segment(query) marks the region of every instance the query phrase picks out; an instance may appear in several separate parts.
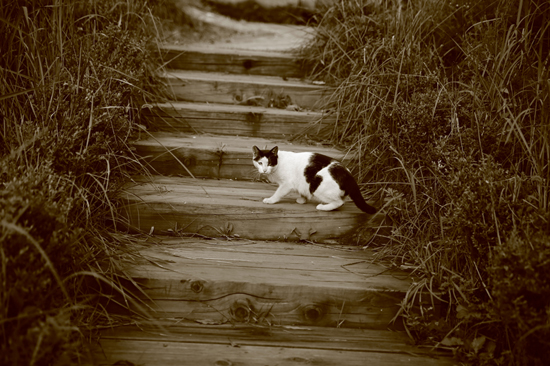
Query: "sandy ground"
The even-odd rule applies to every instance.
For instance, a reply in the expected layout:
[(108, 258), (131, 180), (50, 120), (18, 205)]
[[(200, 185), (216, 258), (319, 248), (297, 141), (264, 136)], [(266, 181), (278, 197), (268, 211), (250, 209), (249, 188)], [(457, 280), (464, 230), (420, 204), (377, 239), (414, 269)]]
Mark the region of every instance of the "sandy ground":
[[(258, 4), (266, 8), (279, 7), (290, 6), (301, 7), (309, 9), (314, 9), (317, 4), (329, 4), (334, 2), (334, 0), (253, 0)], [(215, 0), (219, 3), (233, 4), (237, 4), (242, 3), (249, 0)]]
[(241, 21), (234, 20), (218, 14), (202, 10), (190, 5), (182, 5), (183, 10), (191, 17), (197, 21), (212, 25), (216, 30), (209, 36), (199, 38), (201, 39), (192, 40), (191, 43), (209, 44), (213, 47), (228, 49), (245, 49), (261, 51), (286, 52), (299, 48), (305, 44), (312, 38), (314, 33), (313, 28), (305, 26), (288, 25), (261, 23)]
[[(313, 9), (318, 1), (319, 0), (253, 0), (258, 4), (266, 8), (276, 7), (293, 6), (298, 6)], [(219, 3), (237, 4), (242, 3), (248, 0), (215, 0)]]

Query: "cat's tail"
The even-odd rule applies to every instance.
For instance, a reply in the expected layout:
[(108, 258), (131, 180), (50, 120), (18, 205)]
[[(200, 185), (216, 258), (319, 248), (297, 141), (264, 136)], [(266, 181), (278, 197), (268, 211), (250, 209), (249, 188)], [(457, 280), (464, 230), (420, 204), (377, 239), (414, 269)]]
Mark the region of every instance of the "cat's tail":
[(366, 213), (371, 214), (375, 214), (377, 211), (377, 209), (366, 202), (363, 197), (359, 187), (352, 175), (348, 171), (348, 176), (346, 177), (345, 184), (345, 191), (349, 196), (358, 208)]

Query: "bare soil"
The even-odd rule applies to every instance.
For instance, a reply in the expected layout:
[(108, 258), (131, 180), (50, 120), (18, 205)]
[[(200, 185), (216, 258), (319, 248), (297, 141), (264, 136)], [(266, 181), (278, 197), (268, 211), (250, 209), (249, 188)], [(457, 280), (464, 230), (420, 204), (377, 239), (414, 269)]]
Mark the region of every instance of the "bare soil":
[(306, 26), (271, 24), (255, 22), (239, 21), (189, 5), (181, 5), (182, 9), (194, 22), (193, 27), (176, 28), (164, 42), (172, 44), (193, 44), (210, 45), (217, 48), (232, 49), (241, 49), (263, 51), (288, 52), (299, 49), (313, 37), (313, 28)]

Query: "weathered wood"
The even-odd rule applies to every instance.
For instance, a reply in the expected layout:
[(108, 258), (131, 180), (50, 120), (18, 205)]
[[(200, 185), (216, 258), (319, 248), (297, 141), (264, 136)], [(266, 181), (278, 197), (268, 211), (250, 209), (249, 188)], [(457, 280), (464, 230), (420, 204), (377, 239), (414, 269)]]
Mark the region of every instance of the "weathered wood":
[(101, 342), (107, 342), (121, 340), (127, 340), (172, 343), (218, 344), (236, 347), (245, 346), (260, 346), (311, 349), (339, 351), (349, 351), (372, 352), (413, 355), (417, 357), (427, 356), (436, 357), (448, 361), (449, 353), (420, 348), (412, 346), (410, 340), (403, 332), (349, 329), (345, 328), (329, 328), (310, 326), (304, 327), (241, 325), (243, 324), (209, 325), (203, 325), (186, 321), (173, 319), (148, 322), (140, 321), (138, 326), (122, 326), (101, 332)]
[[(101, 341), (101, 348), (97, 350), (95, 363), (101, 365), (110, 365), (120, 360), (126, 360), (141, 366), (176, 365), (192, 365), (225, 366), (238, 365), (242, 366), (279, 365), (300, 365), (304, 364), (327, 365), (366, 366), (366, 364), (374, 366), (393, 366), (398, 365), (425, 366), (454, 365), (455, 363), (449, 360), (431, 358), (427, 356), (417, 356), (413, 354), (387, 353), (352, 351), (340, 351), (298, 348), (284, 348), (265, 346), (240, 346), (213, 344), (189, 343), (130, 340), (107, 340)], [(107, 356), (102, 356), (104, 352)]]
[(283, 108), (289, 103), (306, 109), (319, 109), (326, 103), (325, 98), (331, 93), (328, 88), (306, 83), (295, 79), (286, 79), (270, 76), (262, 76), (240, 75), (191, 71), (170, 71), (165, 75), (165, 79), (176, 100), (196, 102), (203, 102), (229, 104), (243, 104), (255, 102), (264, 107), (272, 106)]
[(438, 355), (438, 353), (412, 346), (410, 340), (403, 332), (362, 329), (338, 328), (331, 328), (311, 326), (304, 327), (294, 326), (267, 326), (244, 324), (230, 324), (206, 325), (179, 319), (161, 319), (150, 321), (140, 321), (138, 326), (123, 326), (106, 330), (101, 333), (102, 340), (128, 339), (154, 341), (206, 343), (215, 344), (284, 347), (335, 350), (382, 352)]
[[(182, 300), (167, 300), (163, 299), (152, 301), (143, 300), (153, 309), (155, 316), (172, 318), (181, 317), (185, 319), (214, 324), (220, 324), (241, 322), (253, 324), (274, 325), (313, 325), (327, 327), (334, 327), (343, 326), (351, 328), (388, 329), (388, 324), (395, 314), (398, 307), (369, 306), (368, 301), (364, 303), (351, 303), (343, 299), (331, 299), (319, 302), (307, 302), (307, 293), (291, 294), (302, 297), (292, 300), (266, 299), (244, 294), (235, 293), (224, 298), (200, 301)], [(398, 295), (391, 299), (397, 303)], [(378, 293), (371, 296), (379, 299)]]
[(406, 344), (406, 340), (399, 334), (386, 331), (373, 331), (307, 328), (197, 326), (161, 324), (161, 331), (152, 327), (146, 327), (144, 332), (131, 326), (104, 332), (98, 342), (92, 345), (92, 363), (96, 365), (111, 365), (120, 359), (144, 366), (173, 365), (187, 364), (192, 365), (226, 366), (231, 365), (298, 365), (303, 364), (326, 365), (354, 365), (363, 366), (367, 364), (372, 366), (401, 365), (443, 366), (456, 364), (447, 354), (423, 351)]
[(177, 102), (173, 103), (156, 104), (150, 108), (142, 108), (143, 115), (155, 129), (172, 132), (197, 133), (206, 133), (224, 135), (260, 137), (265, 138), (280, 138), (285, 139), (298, 134), (318, 134), (321, 130), (334, 121), (334, 116), (316, 112), (304, 112), (290, 111), (278, 109), (249, 106)]
[(291, 53), (230, 49), (225, 49), (217, 47), (206, 46), (176, 45), (164, 45), (161, 49), (162, 58), (167, 67), (172, 69), (195, 70), (199, 71), (222, 72), (237, 74), (262, 75), (267, 75), (283, 77), (301, 77), (303, 74), (295, 58)]
[(329, 241), (341, 238), (360, 225), (379, 225), (378, 215), (373, 217), (362, 212), (350, 201), (335, 211), (325, 212), (317, 210), (314, 203), (298, 204), (295, 201), (298, 196), (292, 193), (277, 204), (269, 205), (262, 202), (263, 198), (271, 196), (275, 190), (275, 186), (259, 182), (215, 180), (194, 180), (190, 178), (157, 177), (152, 185), (142, 181), (132, 186), (128, 186), (125, 193), (127, 203), (121, 207), (121, 213), (127, 217), (130, 226), (148, 232), (154, 227), (157, 233), (169, 230), (181, 230), (188, 233), (197, 233), (210, 236), (238, 235), (243, 238), (271, 240), (289, 240), (308, 239), (316, 241)]
[(227, 179), (250, 180), (258, 178), (258, 174), (252, 163), (252, 146), (257, 146), (261, 148), (271, 148), (277, 145), (280, 150), (299, 152), (308, 151), (322, 153), (341, 160), (344, 156), (342, 152), (332, 148), (294, 144), (285, 141), (256, 138), (200, 135), (180, 135), (158, 132), (146, 140), (137, 141), (133, 144), (138, 155), (142, 156), (152, 169), (152, 173), (167, 175), (180, 175), (189, 176), (188, 170), (196, 177), (223, 178)]
[[(140, 251), (142, 255), (154, 255), (157, 259), (168, 262), (177, 259), (178, 263), (186, 262), (185, 266), (201, 261), (232, 263), (242, 267), (257, 267), (261, 264), (264, 268), (277, 268), (316, 272), (330, 272), (331, 280), (322, 283), (329, 286), (336, 280), (336, 273), (346, 274), (346, 279), (344, 283), (337, 283), (333, 286), (344, 288), (346, 283), (359, 283), (363, 286), (365, 281), (369, 282), (373, 281), (381, 289), (405, 290), (408, 285), (408, 274), (396, 269), (391, 269), (377, 261), (376, 257), (372, 251), (355, 246), (340, 245), (338, 246), (303, 243), (268, 241), (211, 239), (171, 237), (160, 237), (154, 248), (147, 248)], [(389, 285), (383, 285), (387, 279), (404, 287), (394, 288)], [(402, 283), (406, 280), (407, 285)]]
[[(165, 240), (140, 250), (140, 255), (144, 258), (125, 265), (123, 269), (144, 291), (135, 293), (155, 312), (151, 315), (158, 317), (176, 317), (213, 324), (240, 323), (278, 325), (300, 325), (356, 327), (374, 329), (386, 329), (399, 308), (399, 304), (412, 282), (406, 273), (391, 270), (373, 262), (372, 254), (365, 251), (346, 252), (349, 258), (340, 258), (337, 250), (293, 243), (236, 241), (225, 244), (221, 241), (210, 241), (182, 238)], [(308, 254), (310, 248), (314, 254)]]

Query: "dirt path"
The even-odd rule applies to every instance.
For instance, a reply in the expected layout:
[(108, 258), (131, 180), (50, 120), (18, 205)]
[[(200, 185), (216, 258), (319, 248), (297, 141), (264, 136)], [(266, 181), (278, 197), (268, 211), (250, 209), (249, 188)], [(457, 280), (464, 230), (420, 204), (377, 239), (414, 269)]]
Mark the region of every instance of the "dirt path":
[[(263, 51), (285, 52), (300, 48), (313, 38), (314, 34), (313, 28), (305, 26), (273, 24), (239, 21), (214, 13), (208, 12), (189, 5), (181, 7), (194, 20), (205, 23), (217, 28), (216, 36), (208, 39), (213, 48), (236, 49)], [(202, 39), (191, 43), (196, 43), (205, 44), (204, 40)]]

